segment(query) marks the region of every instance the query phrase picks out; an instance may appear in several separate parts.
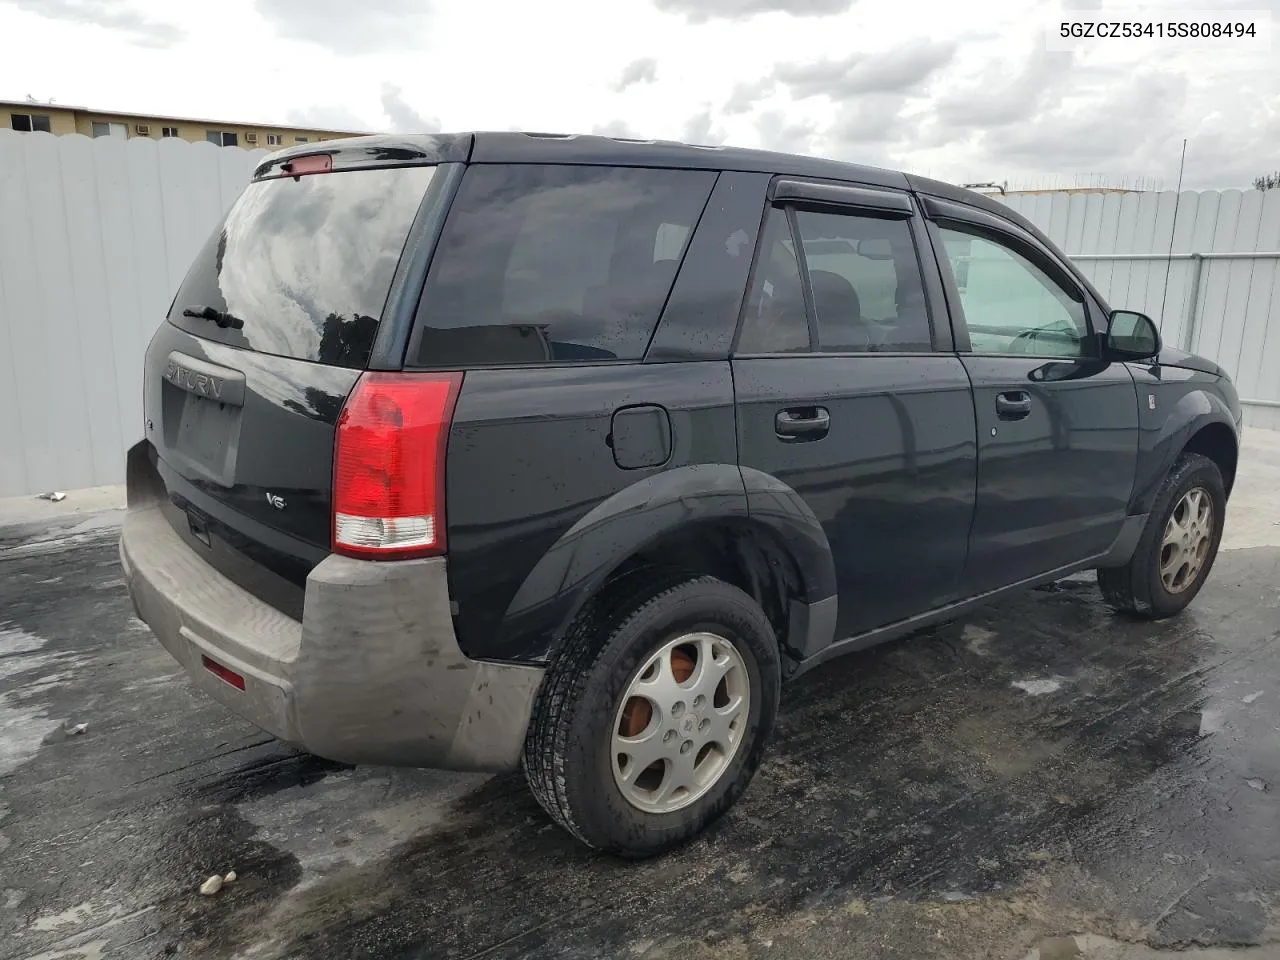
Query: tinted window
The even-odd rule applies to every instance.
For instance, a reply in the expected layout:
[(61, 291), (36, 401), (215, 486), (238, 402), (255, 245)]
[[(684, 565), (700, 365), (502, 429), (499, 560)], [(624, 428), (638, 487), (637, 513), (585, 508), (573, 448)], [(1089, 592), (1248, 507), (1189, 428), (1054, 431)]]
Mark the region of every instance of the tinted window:
[[(170, 320), (193, 334), (261, 352), (351, 367), (366, 365), (394, 273), (411, 224), (435, 167), (408, 167), (272, 179), (249, 184), (200, 253), (177, 294)], [(184, 308), (209, 307), (243, 321), (243, 328), (220, 327), (210, 321), (182, 316)]]
[(941, 235), (959, 293), (973, 352), (1049, 356), (1089, 356), (1093, 351), (1084, 305), (1079, 296), (1063, 287), (1027, 257), (1011, 247), (982, 236), (944, 227)]
[(805, 352), (811, 348), (799, 268), (793, 242), (785, 211), (775, 208), (770, 211), (761, 239), (750, 290), (746, 302), (737, 352), (749, 354), (754, 353)]
[(468, 169), (450, 211), (424, 289), (410, 356), (420, 367), (592, 360), (638, 359), (643, 355), (669, 292), (685, 248), (716, 178), (712, 172), (555, 165), (476, 165)]
[(931, 337), (920, 269), (908, 222), (860, 215), (798, 210), (797, 221), (812, 289), (820, 350), (830, 351), (930, 351)]

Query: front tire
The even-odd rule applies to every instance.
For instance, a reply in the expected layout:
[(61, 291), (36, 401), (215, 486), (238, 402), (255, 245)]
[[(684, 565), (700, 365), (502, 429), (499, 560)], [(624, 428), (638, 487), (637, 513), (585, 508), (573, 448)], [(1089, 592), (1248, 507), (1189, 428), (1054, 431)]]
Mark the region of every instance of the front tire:
[(777, 641), (769, 621), (755, 601), (740, 589), (712, 577), (641, 579), (593, 604), (574, 626), (545, 680), (526, 739), (523, 764), (532, 792), (552, 819), (590, 847), (630, 858), (650, 857), (689, 840), (729, 809), (745, 789), (759, 764), (777, 712), (781, 674)]
[(1134, 554), (1125, 567), (1098, 570), (1098, 582), (1105, 599), (1114, 609), (1146, 619), (1162, 619), (1179, 613), (1195, 598), (1210, 572), (1220, 544), (1225, 516), (1226, 494), (1221, 472), (1214, 462), (1200, 454), (1183, 454), (1170, 472), (1157, 495)]

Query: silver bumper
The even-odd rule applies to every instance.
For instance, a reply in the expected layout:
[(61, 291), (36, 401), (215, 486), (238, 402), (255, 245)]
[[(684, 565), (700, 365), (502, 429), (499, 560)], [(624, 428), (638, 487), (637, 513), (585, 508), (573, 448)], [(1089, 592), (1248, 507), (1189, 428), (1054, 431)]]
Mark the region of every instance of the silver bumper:
[[(131, 506), (123, 525), (119, 551), (136, 611), (202, 690), (265, 731), (326, 758), (342, 762), (432, 767), (463, 770), (505, 770), (518, 765), (530, 713), (544, 673), (543, 668), (475, 661), (463, 656), (453, 633), (444, 558), (390, 562), (364, 561), (330, 555), (308, 575), (302, 623), (290, 618), (233, 583), (208, 564), (174, 532), (155, 502)], [(205, 657), (244, 677), (243, 691), (210, 671)]]

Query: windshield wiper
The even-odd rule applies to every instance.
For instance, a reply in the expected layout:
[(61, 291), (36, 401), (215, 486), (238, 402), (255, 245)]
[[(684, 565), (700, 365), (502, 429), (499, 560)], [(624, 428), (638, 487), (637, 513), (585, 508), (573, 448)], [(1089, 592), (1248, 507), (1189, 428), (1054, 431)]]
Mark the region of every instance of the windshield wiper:
[(188, 317), (213, 321), (221, 328), (242, 329), (245, 321), (228, 313), (220, 311), (210, 306), (192, 305), (184, 308), (182, 312), (183, 317)]

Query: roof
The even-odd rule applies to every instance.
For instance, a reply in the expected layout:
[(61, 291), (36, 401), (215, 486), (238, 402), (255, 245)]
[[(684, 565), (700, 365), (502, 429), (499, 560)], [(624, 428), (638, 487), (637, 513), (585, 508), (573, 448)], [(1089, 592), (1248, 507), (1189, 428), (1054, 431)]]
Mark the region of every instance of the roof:
[[(604, 136), (509, 132), (480, 132), (447, 134), (365, 136), (296, 146), (270, 154), (255, 170), (254, 178), (285, 175), (282, 168), (291, 158), (320, 153), (332, 155), (334, 169), (455, 162), (486, 163), (541, 163), (631, 166), (742, 171), (820, 179), (907, 190), (975, 207), (1017, 224), (1050, 249), (1055, 249), (1051, 241), (1029, 220), (1006, 205), (978, 192), (921, 176), (857, 164), (805, 156), (723, 146), (699, 146), (670, 141), (628, 139)], [(1066, 267), (1105, 309), (1105, 301), (1076, 265), (1064, 257)]]
[[(413, 135), (381, 135), (323, 142), (323, 152), (335, 154), (335, 165), (348, 166), (372, 165), (380, 155), (384, 164), (394, 155), (404, 163), (435, 163), (440, 162), (593, 164), (746, 171), (835, 180), (908, 190), (907, 176), (900, 172), (827, 159), (726, 146), (698, 146), (670, 141), (625, 139), (606, 136), (512, 132), (477, 132), (473, 133)], [(272, 155), (257, 169), (256, 176), (265, 175), (270, 167), (294, 156), (316, 152), (315, 144), (298, 146)]]
[(7, 108), (47, 109), (125, 118), (155, 121), (171, 120), (180, 123), (242, 127), (255, 127), (294, 130), (312, 131), (360, 136), (361, 132), (314, 125), (283, 124), (259, 121), (236, 121), (223, 118), (219, 119), (197, 118), (170, 115), (163, 113), (144, 113), (97, 108), (52, 102), (34, 102), (27, 100), (0, 100), (0, 107)]

